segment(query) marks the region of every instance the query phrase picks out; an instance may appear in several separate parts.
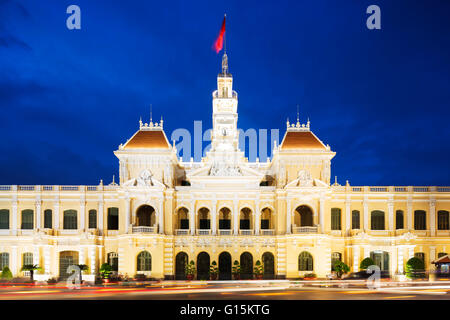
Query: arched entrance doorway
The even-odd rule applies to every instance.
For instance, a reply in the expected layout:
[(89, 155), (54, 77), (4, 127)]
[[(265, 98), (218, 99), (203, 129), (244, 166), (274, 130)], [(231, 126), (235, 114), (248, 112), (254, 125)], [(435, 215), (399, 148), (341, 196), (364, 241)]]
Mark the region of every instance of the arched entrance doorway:
[(264, 279), (274, 279), (275, 276), (274, 271), (274, 257), (272, 253), (270, 252), (266, 252), (262, 255), (262, 259), (264, 267)]
[(219, 280), (231, 280), (231, 272), (232, 268), (231, 263), (231, 255), (227, 252), (222, 252), (219, 256)]
[(376, 250), (378, 251), (372, 251), (370, 254), (370, 258), (374, 261), (375, 265), (379, 266), (380, 267), (380, 271), (389, 271), (389, 253), (385, 251), (380, 251)]
[(188, 255), (184, 252), (179, 252), (176, 256), (175, 276), (175, 279), (178, 280), (184, 280), (186, 279), (185, 268), (188, 263)]
[(209, 279), (210, 257), (208, 253), (204, 252), (202, 252), (198, 254), (197, 259), (197, 280), (209, 280)]
[(252, 255), (248, 252), (245, 252), (241, 254), (240, 259), (241, 275), (241, 279), (252, 279), (253, 277), (253, 259)]
[(69, 266), (74, 265), (78, 265), (79, 263), (78, 256), (78, 252), (76, 251), (61, 251), (59, 255), (59, 274), (60, 280), (66, 280), (71, 274), (67, 273), (67, 270)]
[(150, 227), (154, 225), (155, 223), (155, 209), (151, 206), (147, 205), (143, 205), (138, 208), (136, 215), (136, 225), (139, 226), (146, 226)]
[(296, 212), (298, 213), (295, 218), (295, 224), (302, 227), (309, 226), (313, 226), (313, 213), (310, 207), (309, 207), (305, 205), (302, 205), (296, 208)]

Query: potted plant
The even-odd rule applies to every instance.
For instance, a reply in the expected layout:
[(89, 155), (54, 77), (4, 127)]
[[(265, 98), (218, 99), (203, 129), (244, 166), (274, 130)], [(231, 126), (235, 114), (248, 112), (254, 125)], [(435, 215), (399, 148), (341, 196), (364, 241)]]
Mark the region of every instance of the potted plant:
[(412, 257), (407, 261), (405, 270), (406, 272), (406, 277), (410, 279), (424, 278), (425, 274), (425, 267), (424, 262), (420, 259), (416, 257)]
[(216, 261), (213, 261), (211, 265), (209, 271), (211, 281), (212, 280), (216, 280), (219, 272)]
[(334, 263), (333, 267), (333, 271), (335, 271), (338, 278), (341, 279), (343, 274), (344, 274), (350, 271), (350, 269), (348, 265), (343, 262), (339, 260), (336, 260)]
[(313, 280), (317, 278), (317, 275), (314, 273), (307, 273), (306, 275), (305, 273), (303, 280)]
[(240, 266), (239, 261), (235, 260), (233, 264), (232, 271), (233, 276), (235, 280), (239, 280), (240, 278), (240, 274), (241, 270)]
[(195, 263), (192, 259), (189, 264), (186, 264), (185, 269), (186, 279), (190, 281), (193, 280), (195, 273)]
[(100, 268), (99, 272), (101, 277), (102, 278), (104, 283), (110, 282), (109, 281), (109, 277), (112, 271), (112, 266), (107, 263), (103, 263)]
[(257, 280), (261, 280), (263, 277), (264, 271), (264, 267), (261, 263), (260, 260), (257, 260), (255, 264), (254, 271), (255, 277)]
[(0, 278), (3, 280), (7, 280), (8, 281), (12, 280), (13, 276), (11, 271), (10, 270), (8, 266), (5, 266), (2, 271), (1, 274)]
[(50, 278), (47, 280), (47, 284), (49, 285), (53, 285), (57, 283), (58, 282), (56, 278)]
[(27, 265), (23, 265), (20, 271), (29, 271), (30, 275), (30, 282), (33, 283), (34, 283), (34, 272), (35, 270), (39, 270), (41, 269), (38, 265), (34, 264), (25, 264)]
[(366, 257), (368, 258), (363, 259), (360, 264), (360, 270), (367, 270), (368, 267), (372, 265), (375, 265), (375, 263), (372, 258)]

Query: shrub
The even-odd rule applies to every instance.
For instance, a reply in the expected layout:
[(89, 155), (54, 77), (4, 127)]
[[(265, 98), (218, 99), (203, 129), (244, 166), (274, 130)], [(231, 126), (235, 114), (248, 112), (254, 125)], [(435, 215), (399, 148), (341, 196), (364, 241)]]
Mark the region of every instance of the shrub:
[(257, 275), (262, 275), (264, 272), (264, 267), (261, 263), (260, 260), (257, 260), (255, 264), (254, 270), (254, 274)]
[(216, 261), (213, 261), (211, 265), (210, 264), (210, 268), (209, 271), (210, 275), (217, 275), (219, 271), (219, 269), (218, 269)]
[(314, 273), (308, 273), (304, 275), (304, 278), (315, 278), (318, 276)]
[(340, 278), (341, 278), (343, 274), (344, 274), (350, 271), (350, 269), (348, 265), (343, 262), (339, 260), (337, 260), (334, 262), (333, 269), (336, 273), (339, 279)]
[(414, 257), (413, 257), (407, 261), (405, 270), (406, 272), (406, 276), (409, 278), (420, 278), (425, 276), (425, 267), (424, 263), (421, 259)]
[(232, 271), (233, 274), (240, 274), (240, 270), (241, 271), (240, 265), (238, 260), (235, 260), (233, 264)]
[(360, 264), (360, 270), (366, 270), (369, 266), (374, 265), (375, 265), (375, 263), (372, 258), (366, 257), (368, 258), (363, 259)]
[(1, 274), (1, 279), (7, 280), (11, 280), (13, 277), (12, 273), (9, 268), (10, 267), (5, 266), (2, 271)]
[(99, 272), (102, 278), (104, 279), (108, 279), (112, 271), (112, 266), (107, 263), (103, 263), (100, 268)]
[(192, 259), (189, 264), (186, 264), (185, 269), (185, 274), (188, 275), (194, 275), (196, 270), (195, 269), (195, 263)]

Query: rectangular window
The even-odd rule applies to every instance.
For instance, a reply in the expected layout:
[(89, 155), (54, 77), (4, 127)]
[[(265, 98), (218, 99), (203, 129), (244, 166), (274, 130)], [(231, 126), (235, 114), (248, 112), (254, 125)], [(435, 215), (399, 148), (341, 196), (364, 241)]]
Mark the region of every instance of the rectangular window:
[(9, 267), (9, 253), (3, 252), (4, 253), (0, 253), (0, 270), (3, 270), (4, 267)]
[(22, 220), (21, 229), (33, 229), (33, 217), (33, 210), (23, 210), (22, 213)]
[(75, 210), (65, 210), (63, 213), (63, 228), (67, 230), (76, 230), (77, 228), (77, 211)]
[(396, 213), (396, 229), (404, 229), (404, 218), (403, 211), (401, 210), (397, 210)]
[(270, 229), (270, 220), (268, 219), (262, 219), (261, 222), (261, 229)]
[(331, 211), (331, 230), (341, 230), (341, 209), (337, 208), (332, 208)]
[(189, 229), (189, 219), (180, 219), (180, 229)]
[(89, 210), (89, 229), (96, 229), (97, 227), (97, 210), (92, 209), (94, 210)]
[(200, 219), (199, 222), (199, 229), (210, 229), (210, 220), (208, 219)]
[(441, 210), (439, 211), (438, 212), (438, 230), (449, 230), (449, 213), (450, 212)]
[(44, 211), (44, 228), (52, 229), (52, 210), (48, 209)]
[(220, 219), (219, 222), (219, 229), (226, 230), (232, 229), (231, 228), (231, 220), (227, 219)]
[(115, 207), (110, 207), (112, 208), (108, 208), (108, 229), (111, 230), (119, 230), (119, 209)]
[(245, 230), (251, 229), (250, 228), (250, 220), (248, 219), (241, 219), (240, 222), (240, 229)]
[(414, 213), (414, 229), (417, 230), (426, 230), (426, 212), (422, 210), (416, 210)]
[(9, 229), (9, 210), (5, 209), (1, 209), (3, 210), (0, 210), (0, 229)]
[(360, 229), (360, 212), (357, 210), (353, 210), (352, 213), (352, 229)]

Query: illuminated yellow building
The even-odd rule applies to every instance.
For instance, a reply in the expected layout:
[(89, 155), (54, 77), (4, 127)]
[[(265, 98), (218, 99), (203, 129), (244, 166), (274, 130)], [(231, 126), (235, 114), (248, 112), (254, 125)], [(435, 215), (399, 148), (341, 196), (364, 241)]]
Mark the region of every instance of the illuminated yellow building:
[(0, 269), (7, 265), (15, 276), (21, 276), (21, 265), (33, 263), (43, 267), (35, 279), (65, 276), (68, 264), (88, 264), (85, 280), (92, 280), (102, 263), (109, 262), (119, 273), (130, 276), (142, 273), (154, 278), (183, 278), (185, 261), (195, 260), (198, 278), (206, 278), (210, 263), (217, 261), (221, 279), (230, 279), (232, 262), (240, 261), (243, 278), (249, 277), (257, 260), (264, 263), (267, 278), (296, 278), (312, 272), (324, 278), (331, 272), (331, 259), (340, 259), (348, 264), (352, 271), (358, 271), (360, 260), (371, 256), (381, 268), (395, 274), (404, 272), (406, 261), (414, 255), (424, 259), (427, 269), (432, 267), (431, 261), (450, 251), (449, 209), (450, 205), (450, 187), (377, 187), (330, 184), (331, 161), (335, 153), (311, 131), (310, 124), (290, 123), (280, 145), (274, 145), (272, 160), (265, 162), (249, 162), (238, 146), (237, 112), (238, 98), (232, 87), (233, 78), (228, 71), (227, 55), (223, 56), (222, 73), (217, 78), (217, 90), (213, 92), (213, 124), (211, 148), (201, 162), (183, 162), (177, 156), (177, 150), (167, 141), (162, 122), (145, 124), (140, 122), (139, 130), (114, 153), (119, 160), (120, 184), (89, 186), (0, 186)]

